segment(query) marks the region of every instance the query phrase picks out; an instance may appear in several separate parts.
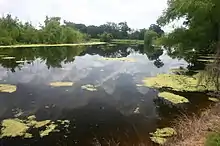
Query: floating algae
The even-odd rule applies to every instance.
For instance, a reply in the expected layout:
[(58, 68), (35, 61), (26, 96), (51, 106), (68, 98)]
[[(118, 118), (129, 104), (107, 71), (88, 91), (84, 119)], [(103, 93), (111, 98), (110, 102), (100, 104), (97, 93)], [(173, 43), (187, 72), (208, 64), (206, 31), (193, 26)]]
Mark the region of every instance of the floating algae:
[(211, 98), (207, 98), (211, 101), (214, 102), (219, 102), (220, 100), (217, 98), (209, 97)]
[(25, 61), (19, 60), (21, 61), (16, 61), (16, 63), (25, 63)]
[(75, 83), (71, 82), (54, 82), (50, 83), (50, 86), (57, 87), (66, 87), (71, 86)]
[(26, 132), (31, 128), (35, 128), (37, 129), (39, 128), (43, 128), (45, 129), (40, 131), (40, 135), (41, 137), (49, 135), (50, 133), (55, 131), (55, 130), (58, 125), (54, 124), (55, 123), (50, 120), (38, 121), (36, 121), (36, 117), (33, 115), (34, 116), (30, 116), (25, 120), (21, 120), (16, 118), (14, 119), (7, 119), (2, 121), (2, 126), (3, 128), (1, 130), (1, 138), (4, 137), (12, 137), (21, 136), (27, 138), (31, 138), (32, 136), (32, 134)]
[(148, 87), (159, 88), (169, 88), (175, 91), (192, 91), (190, 92), (197, 91), (206, 91), (206, 90), (210, 91), (214, 91), (215, 89), (216, 88), (212, 85), (209, 85), (205, 82), (203, 82), (198, 85), (199, 77), (199, 75), (198, 74), (194, 76), (190, 77), (190, 76), (183, 75), (167, 74), (160, 74), (155, 77), (144, 78), (142, 81), (144, 85)]
[(166, 142), (166, 138), (169, 137), (173, 136), (177, 134), (175, 130), (173, 128), (167, 127), (168, 128), (157, 129), (156, 132), (152, 133), (149, 134), (153, 137), (150, 137), (152, 141), (161, 145), (162, 145)]
[(89, 85), (85, 85), (81, 86), (82, 89), (90, 91), (97, 91), (96, 87), (93, 85), (87, 84)]
[[(1, 137), (0, 135), (1, 139), (3, 137), (9, 137), (24, 136), (29, 128), (25, 123), (22, 123), (24, 122), (20, 120), (16, 118), (17, 119), (7, 119), (2, 121), (2, 122)], [(30, 134), (27, 134), (26, 136), (29, 135), (27, 136), (31, 137)]]
[(2, 57), (3, 60), (10, 60), (15, 59), (15, 57)]
[(5, 84), (0, 84), (0, 92), (4, 92), (11, 93), (15, 92), (17, 88), (15, 85)]
[(52, 123), (46, 127), (46, 130), (44, 130), (40, 131), (40, 136), (43, 137), (48, 135), (52, 132), (54, 132), (56, 128), (58, 125), (57, 125), (53, 123)]
[(184, 97), (171, 93), (167, 92), (162, 92), (158, 94), (158, 96), (167, 100), (175, 104), (183, 103), (187, 103), (190, 101)]
[(133, 58), (128, 58), (122, 57), (124, 58), (101, 58), (100, 60), (114, 61), (120, 61), (131, 62), (135, 62), (137, 61)]

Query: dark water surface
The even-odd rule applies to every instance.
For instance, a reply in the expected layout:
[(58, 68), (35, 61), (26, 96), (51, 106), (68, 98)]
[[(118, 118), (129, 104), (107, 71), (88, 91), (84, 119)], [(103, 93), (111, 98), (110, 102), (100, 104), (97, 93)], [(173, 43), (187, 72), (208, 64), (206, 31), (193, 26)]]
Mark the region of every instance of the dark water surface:
[[(31, 115), (36, 115), (38, 120), (44, 120), (48, 119), (53, 120), (65, 119), (70, 120), (70, 127), (59, 132), (50, 133), (50, 135), (43, 138), (35, 137), (31, 139), (15, 138), (4, 138), (0, 140), (0, 146), (48, 145), (54, 146), (91, 145), (98, 145), (97, 141), (103, 145), (108, 145), (109, 141), (117, 143), (121, 145), (139, 145), (143, 143), (148, 146), (153, 144), (149, 138), (149, 132), (154, 132), (156, 128), (162, 128), (171, 125), (171, 122), (181, 113), (185, 113), (196, 112), (204, 108), (209, 104), (204, 94), (196, 93), (178, 93), (190, 99), (191, 103), (180, 107), (172, 107), (161, 99), (157, 97), (158, 91), (154, 89), (136, 86), (136, 84), (141, 84), (144, 77), (148, 77), (155, 76), (159, 73), (167, 73), (172, 68), (185, 67), (189, 64), (183, 60), (171, 59), (166, 53), (157, 55), (150, 56), (144, 51), (143, 46), (118, 46), (114, 47), (94, 46), (93, 47), (83, 48), (64, 47), (60, 48), (36, 48), (0, 49), (0, 55), (11, 56), (17, 57), (11, 60), (6, 60), (0, 59), (0, 83), (12, 84), (17, 86), (17, 91), (13, 93), (0, 93), (0, 120), (14, 117), (16, 109), (22, 110), (23, 114), (21, 116), (25, 117)], [(49, 84), (57, 81), (74, 82), (75, 84), (71, 87), (51, 87)], [(102, 60), (103, 57), (122, 57), (133, 58), (135, 62), (120, 61)], [(98, 86), (98, 90), (94, 92), (83, 90), (80, 86), (90, 84)], [(27, 61), (24, 63), (15, 63), (20, 60)]]

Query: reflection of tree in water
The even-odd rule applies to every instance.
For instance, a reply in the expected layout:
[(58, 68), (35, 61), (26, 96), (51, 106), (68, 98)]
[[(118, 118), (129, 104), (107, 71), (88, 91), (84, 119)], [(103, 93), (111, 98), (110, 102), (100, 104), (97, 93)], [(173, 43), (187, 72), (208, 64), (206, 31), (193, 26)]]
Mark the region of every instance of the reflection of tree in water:
[(38, 58), (47, 63), (44, 64), (46, 64), (48, 68), (53, 67), (62, 67), (61, 63), (63, 62), (66, 63), (72, 62), (75, 60), (75, 56), (77, 56), (86, 49), (83, 47), (45, 47), (43, 48), (25, 48), (19, 49), (15, 48), (7, 49), (0, 49), (0, 54), (2, 54), (6, 56), (15, 57), (15, 59), (9, 60), (7, 60), (1, 59), (0, 62), (1, 65), (6, 68), (10, 68), (12, 72), (15, 72), (15, 68), (16, 68), (20, 69), (21, 67), (24, 63), (16, 63), (16, 61), (27, 61), (30, 63), (37, 59)]
[(159, 58), (162, 54), (163, 56), (163, 49), (157, 47), (150, 45), (152, 46), (146, 45), (144, 47), (144, 52), (148, 57), (149, 60), (155, 60), (154, 63), (154, 65), (158, 68), (160, 68), (164, 66), (164, 64)]
[(104, 57), (110, 57), (114, 58), (119, 57), (126, 57), (132, 53), (133, 52), (137, 52), (138, 50), (141, 54), (142, 50), (141, 52), (142, 47), (140, 46), (132, 46), (132, 47), (128, 45), (117, 45), (115, 46), (95, 46), (89, 47), (86, 51), (81, 54), (82, 55), (88, 54), (92, 55), (96, 55), (97, 54)]

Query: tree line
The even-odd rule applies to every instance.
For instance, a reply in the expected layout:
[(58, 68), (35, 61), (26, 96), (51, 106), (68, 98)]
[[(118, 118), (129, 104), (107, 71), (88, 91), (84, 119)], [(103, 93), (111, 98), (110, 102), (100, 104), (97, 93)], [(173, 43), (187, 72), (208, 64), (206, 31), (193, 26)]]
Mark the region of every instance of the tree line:
[(41, 43), (45, 44), (68, 43), (76, 43), (81, 42), (88, 41), (92, 38), (100, 39), (100, 41), (110, 42), (113, 39), (129, 39), (142, 40), (146, 37), (145, 33), (150, 30), (156, 32), (160, 35), (164, 33), (158, 25), (152, 24), (149, 29), (144, 29), (146, 28), (136, 30), (132, 29), (128, 26), (127, 22), (122, 22), (118, 23), (110, 22), (98, 26), (92, 25), (79, 24), (65, 20), (62, 22), (60, 17), (46, 17), (43, 24), (42, 24), (37, 28), (32, 25), (31, 22), (27, 22), (23, 23), (17, 18), (13, 18), (9, 13), (7, 15), (0, 18), (0, 45), (26, 44), (37, 44)]
[(81, 42), (87, 38), (87, 35), (82, 33), (76, 29), (69, 26), (65, 24), (61, 24), (61, 18), (59, 17), (50, 17), (52, 18), (46, 17), (46, 18), (43, 25), (41, 25), (38, 29), (36, 28), (30, 23), (29, 22), (23, 23), (17, 18), (12, 18), (12, 16), (8, 14), (4, 17), (0, 18), (0, 45), (4, 45), (23, 44), (32, 44), (43, 43), (47, 44), (54, 43), (74, 43)]

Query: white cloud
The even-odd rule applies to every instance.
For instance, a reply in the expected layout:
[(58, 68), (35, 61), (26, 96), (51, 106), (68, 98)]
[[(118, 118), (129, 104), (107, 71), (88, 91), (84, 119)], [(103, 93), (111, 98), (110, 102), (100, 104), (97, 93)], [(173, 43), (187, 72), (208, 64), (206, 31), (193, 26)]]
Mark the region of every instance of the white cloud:
[(78, 23), (81, 23), (98, 25), (102, 24), (108, 21), (115, 22), (127, 21), (130, 27), (135, 28), (142, 28), (147, 27), (151, 24), (156, 22), (156, 20), (162, 13), (163, 9), (165, 9), (167, 0), (106, 0), (48, 0), (0, 0), (0, 14), (10, 13), (14, 16), (16, 16), (24, 21), (32, 21), (36, 26), (40, 22), (42, 23), (46, 15), (53, 16), (59, 16), (64, 19)]

